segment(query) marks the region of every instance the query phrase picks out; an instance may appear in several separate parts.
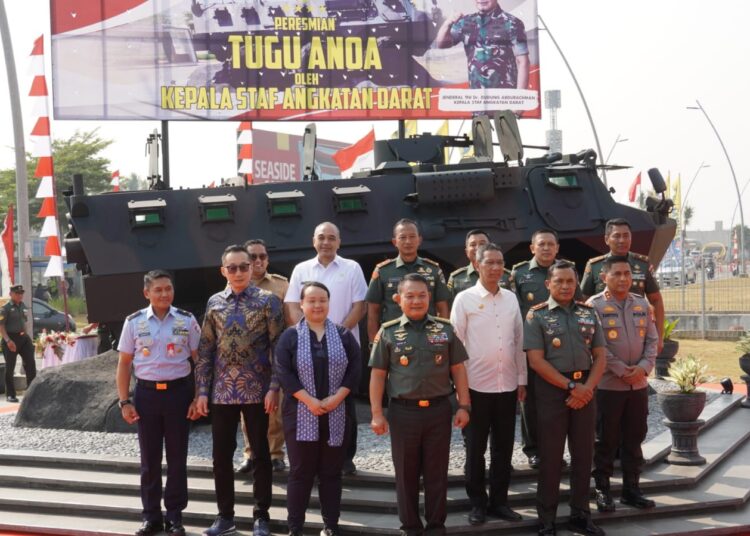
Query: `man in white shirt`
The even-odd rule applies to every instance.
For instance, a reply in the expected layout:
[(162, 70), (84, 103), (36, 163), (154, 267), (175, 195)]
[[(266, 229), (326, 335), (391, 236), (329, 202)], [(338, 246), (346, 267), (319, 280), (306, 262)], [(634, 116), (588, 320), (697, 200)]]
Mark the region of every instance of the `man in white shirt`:
[[(360, 343), (359, 324), (366, 312), (365, 296), (368, 288), (361, 267), (356, 261), (338, 256), (337, 252), (341, 244), (340, 232), (335, 224), (328, 222), (323, 222), (316, 227), (313, 236), (313, 246), (317, 253), (316, 257), (296, 265), (292, 273), (284, 301), (286, 317), (292, 325), (297, 323), (302, 316), (300, 305), (302, 287), (305, 282), (316, 281), (324, 284), (330, 290), (329, 311), (329, 319), (336, 324), (340, 324), (351, 331), (358, 343)], [(353, 460), (356, 451), (357, 431), (354, 401), (352, 397), (347, 397), (346, 408), (354, 424), (347, 432), (347, 453), (342, 472), (349, 475), (357, 473)]]
[[(450, 320), (457, 335), (465, 346), (470, 359), (466, 362), (472, 408), (470, 424), (465, 428), (467, 451), (466, 474), (466, 491), (472, 506), (468, 521), (474, 526), (485, 522), (487, 514), (510, 521), (521, 521), (521, 516), (509, 508), (507, 504), (515, 430), (516, 402), (525, 400), (527, 376), (526, 358), (523, 349), (523, 324), (517, 299), (514, 293), (499, 286), (504, 272), (504, 257), (498, 245), (490, 243), (480, 247), (477, 252), (479, 279), (475, 285), (459, 293), (455, 298)], [(490, 444), (490, 492), (488, 497), (485, 481), (485, 454), (489, 434), (493, 434)]]

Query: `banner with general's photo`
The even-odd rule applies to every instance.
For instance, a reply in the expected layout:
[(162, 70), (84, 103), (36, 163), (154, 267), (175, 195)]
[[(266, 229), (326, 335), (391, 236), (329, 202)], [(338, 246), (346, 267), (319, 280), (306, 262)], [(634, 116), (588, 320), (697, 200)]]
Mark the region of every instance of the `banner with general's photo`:
[(523, 117), (540, 118), (539, 56), (536, 0), (51, 0), (53, 96), (54, 116), (59, 119), (256, 120), (363, 120), (409, 118), (461, 118), (484, 112), (511, 109)]

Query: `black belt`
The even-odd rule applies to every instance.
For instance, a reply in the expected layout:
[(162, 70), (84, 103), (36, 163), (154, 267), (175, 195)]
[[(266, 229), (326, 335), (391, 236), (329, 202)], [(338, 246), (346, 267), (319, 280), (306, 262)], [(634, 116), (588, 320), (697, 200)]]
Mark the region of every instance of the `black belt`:
[(425, 408), (429, 407), (434, 404), (441, 402), (447, 399), (448, 395), (427, 399), (414, 399), (392, 398), (390, 399), (391, 403), (409, 407), (416, 407)]
[(588, 377), (590, 370), (583, 370), (581, 371), (561, 372), (564, 376), (571, 380), (578, 381), (580, 380), (585, 381)]
[(164, 381), (157, 381), (145, 380), (136, 378), (136, 383), (141, 386), (149, 389), (160, 390), (167, 390), (175, 388), (186, 383), (192, 377), (189, 375), (182, 378), (172, 380)]

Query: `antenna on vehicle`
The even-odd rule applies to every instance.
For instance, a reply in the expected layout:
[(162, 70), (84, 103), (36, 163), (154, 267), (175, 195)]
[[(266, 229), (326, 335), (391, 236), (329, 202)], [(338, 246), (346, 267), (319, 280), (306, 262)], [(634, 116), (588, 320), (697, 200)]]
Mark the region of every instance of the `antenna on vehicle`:
[(156, 128), (147, 138), (145, 150), (146, 153), (149, 157), (149, 173), (147, 177), (149, 184), (149, 189), (154, 190), (164, 190), (166, 188), (159, 172), (159, 145), (161, 138), (161, 136)]
[(314, 181), (319, 179), (315, 171), (315, 153), (317, 140), (315, 123), (310, 123), (305, 128), (303, 138), (303, 181)]

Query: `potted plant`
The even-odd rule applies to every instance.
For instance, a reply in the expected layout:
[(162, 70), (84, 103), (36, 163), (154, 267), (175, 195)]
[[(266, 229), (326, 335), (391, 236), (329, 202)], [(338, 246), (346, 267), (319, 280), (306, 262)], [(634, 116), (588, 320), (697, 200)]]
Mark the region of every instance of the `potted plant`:
[(677, 386), (675, 390), (658, 393), (658, 398), (665, 416), (673, 422), (688, 422), (697, 420), (705, 405), (706, 395), (704, 391), (695, 390), (699, 384), (707, 382), (710, 378), (707, 373), (708, 367), (700, 360), (691, 355), (689, 356), (676, 359), (669, 368), (669, 375), (663, 378)]
[(664, 422), (671, 432), (672, 436), (672, 444), (671, 451), (667, 458), (668, 463), (682, 465), (702, 465), (706, 460), (699, 454), (697, 444), (697, 435), (705, 421), (698, 419), (705, 406), (706, 398), (706, 391), (696, 391), (697, 386), (710, 380), (707, 371), (707, 365), (689, 354), (687, 357), (679, 358), (669, 367), (669, 374), (665, 379), (675, 384), (676, 389), (657, 393), (657, 399), (666, 418)]
[(663, 350), (656, 356), (655, 372), (656, 376), (662, 378), (668, 375), (668, 370), (670, 365), (674, 360), (679, 348), (679, 341), (675, 340), (671, 338), (675, 328), (679, 321), (679, 318), (671, 320), (664, 319), (663, 344)]
[(737, 341), (736, 348), (740, 353), (739, 362), (740, 367), (746, 375), (750, 375), (750, 335), (745, 335)]

